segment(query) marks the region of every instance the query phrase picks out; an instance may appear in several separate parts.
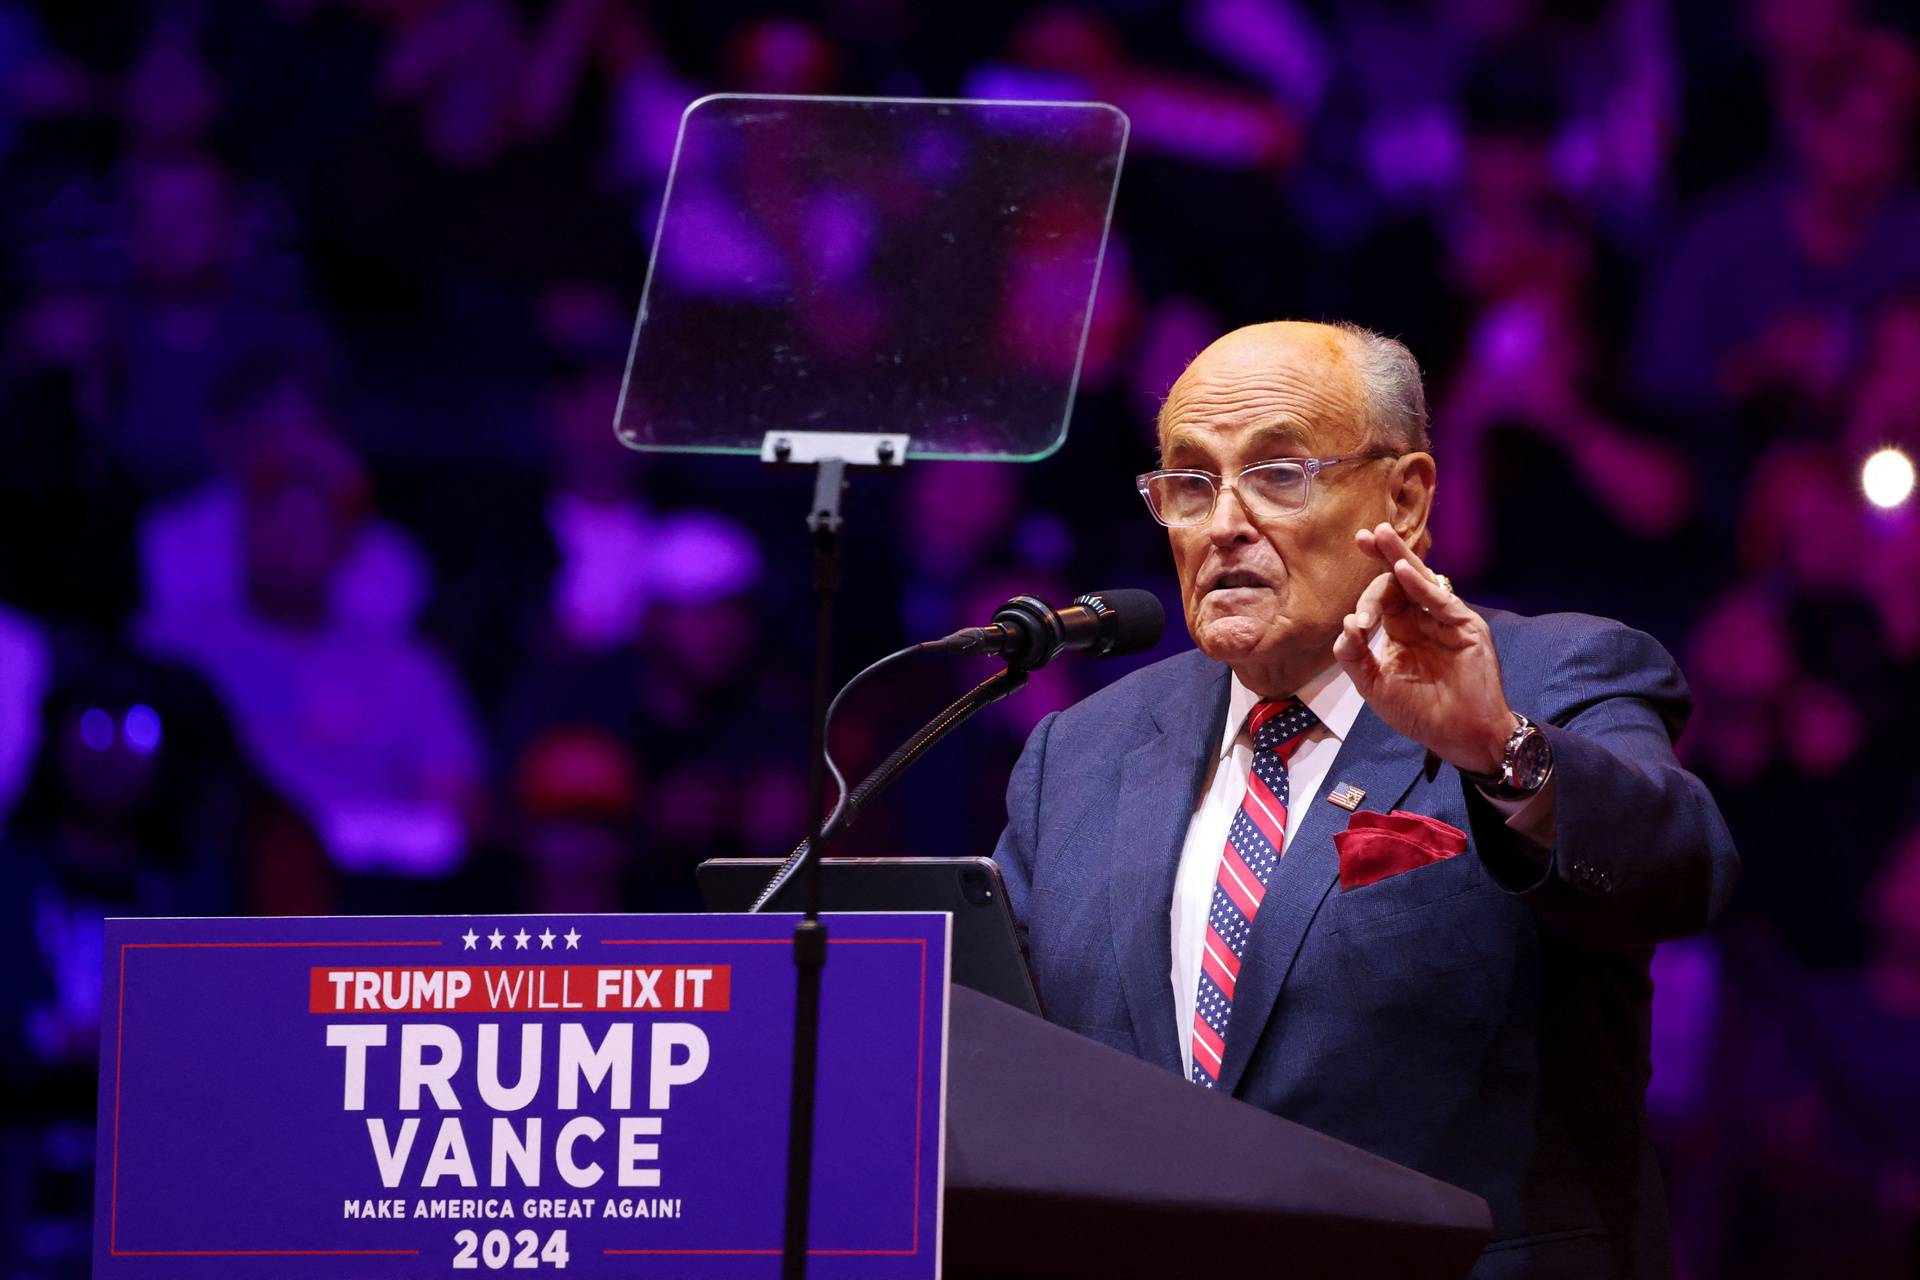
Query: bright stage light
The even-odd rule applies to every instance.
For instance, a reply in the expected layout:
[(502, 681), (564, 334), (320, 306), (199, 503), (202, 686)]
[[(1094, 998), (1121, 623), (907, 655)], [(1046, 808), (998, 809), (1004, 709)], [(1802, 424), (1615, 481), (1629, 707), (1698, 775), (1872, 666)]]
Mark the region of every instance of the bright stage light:
[(1898, 449), (1889, 447), (1879, 450), (1866, 459), (1861, 472), (1862, 487), (1869, 501), (1879, 508), (1890, 509), (1901, 505), (1913, 494), (1916, 481), (1915, 465)]

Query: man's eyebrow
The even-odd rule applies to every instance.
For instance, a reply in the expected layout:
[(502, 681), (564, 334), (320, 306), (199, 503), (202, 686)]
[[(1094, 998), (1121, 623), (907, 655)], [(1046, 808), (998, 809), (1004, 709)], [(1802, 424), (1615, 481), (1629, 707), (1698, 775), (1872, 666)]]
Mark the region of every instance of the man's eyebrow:
[[(1308, 445), (1310, 438), (1305, 428), (1294, 421), (1285, 419), (1254, 426), (1249, 432), (1247, 438), (1254, 453), (1275, 456), (1292, 456), (1285, 451), (1300, 451)], [(1163, 459), (1189, 449), (1207, 450), (1205, 444), (1191, 433), (1176, 427), (1169, 435), (1162, 453)]]
[(1304, 448), (1309, 442), (1310, 436), (1306, 428), (1294, 420), (1286, 419), (1256, 426), (1249, 432), (1248, 439), (1259, 447), (1262, 453), (1271, 448), (1286, 448), (1297, 449)]

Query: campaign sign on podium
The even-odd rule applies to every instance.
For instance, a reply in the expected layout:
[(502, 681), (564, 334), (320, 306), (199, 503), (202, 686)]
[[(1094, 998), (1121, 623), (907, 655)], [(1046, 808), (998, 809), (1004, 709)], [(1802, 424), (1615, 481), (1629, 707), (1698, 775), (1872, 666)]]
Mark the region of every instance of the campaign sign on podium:
[[(779, 1270), (794, 998), (791, 916), (571, 916), (113, 920), (107, 923), (94, 1276), (99, 1280), (346, 1280), (499, 1272), (598, 1277), (775, 1277)], [(824, 977), (810, 1275), (866, 1280), (939, 1274), (950, 918), (943, 914), (833, 915)]]

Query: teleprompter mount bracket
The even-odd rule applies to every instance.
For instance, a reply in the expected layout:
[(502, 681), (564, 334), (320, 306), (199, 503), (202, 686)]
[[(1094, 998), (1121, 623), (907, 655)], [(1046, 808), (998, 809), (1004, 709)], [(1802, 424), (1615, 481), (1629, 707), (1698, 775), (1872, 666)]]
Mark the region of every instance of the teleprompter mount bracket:
[(787, 465), (813, 465), (829, 459), (837, 459), (851, 467), (900, 468), (906, 463), (909, 435), (902, 433), (770, 431), (763, 438), (761, 456), (763, 463)]

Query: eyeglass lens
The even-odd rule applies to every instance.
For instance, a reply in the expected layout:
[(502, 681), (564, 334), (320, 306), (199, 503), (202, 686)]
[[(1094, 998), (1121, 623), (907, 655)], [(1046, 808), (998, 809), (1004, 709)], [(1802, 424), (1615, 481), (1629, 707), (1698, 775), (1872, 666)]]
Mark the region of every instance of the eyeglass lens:
[[(1264, 516), (1290, 514), (1305, 505), (1308, 482), (1307, 469), (1296, 464), (1280, 464), (1244, 471), (1237, 480), (1237, 491), (1253, 515)], [(1195, 474), (1158, 475), (1148, 482), (1148, 492), (1155, 514), (1166, 524), (1177, 525), (1201, 523), (1212, 515), (1217, 482), (1208, 476)]]

